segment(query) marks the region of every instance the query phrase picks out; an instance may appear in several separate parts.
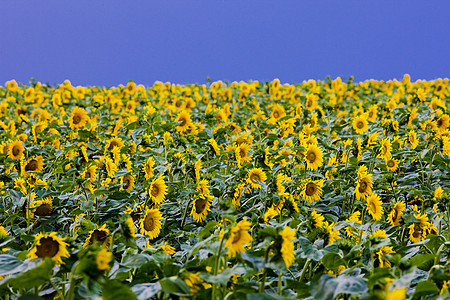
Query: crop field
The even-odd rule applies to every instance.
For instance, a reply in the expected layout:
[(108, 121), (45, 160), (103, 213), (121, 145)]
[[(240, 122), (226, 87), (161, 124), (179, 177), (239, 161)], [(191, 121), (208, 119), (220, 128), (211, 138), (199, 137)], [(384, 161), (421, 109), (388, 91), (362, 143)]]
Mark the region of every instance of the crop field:
[(402, 80), (353, 82), (337, 79), (311, 80), (296, 84), (282, 84), (277, 78), (271, 82), (213, 82), (181, 85), (158, 82), (148, 87), (131, 82), (113, 88), (72, 86), (69, 80), (55, 86), (32, 81), (27, 86), (8, 80), (0, 90), (0, 299), (9, 299), (400, 299), (450, 299), (450, 150), (449, 79), (413, 82), (407, 74)]

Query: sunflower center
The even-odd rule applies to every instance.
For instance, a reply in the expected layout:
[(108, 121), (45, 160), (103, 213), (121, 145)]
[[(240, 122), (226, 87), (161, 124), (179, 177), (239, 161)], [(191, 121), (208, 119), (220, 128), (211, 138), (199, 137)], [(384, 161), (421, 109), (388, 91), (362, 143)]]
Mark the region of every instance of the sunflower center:
[(49, 216), (51, 214), (52, 210), (52, 209), (51, 205), (47, 204), (43, 204), (39, 206), (34, 213), (35, 215), (40, 216)]
[(310, 182), (311, 183), (308, 183), (305, 189), (305, 192), (307, 196), (313, 196), (316, 192), (317, 188), (316, 190), (316, 185), (314, 183)]
[(73, 124), (78, 124), (80, 123), (82, 119), (80, 115), (76, 114), (75, 114), (73, 118)]
[(391, 168), (395, 166), (395, 162), (393, 160), (389, 160), (387, 165), (389, 165), (387, 166)]
[(310, 162), (314, 162), (316, 159), (316, 154), (312, 152), (310, 152), (309, 154), (308, 152), (307, 158)]
[(14, 156), (18, 156), (20, 154), (21, 150), (22, 149), (18, 146), (13, 146), (12, 151), (12, 152)]
[(29, 161), (25, 167), (25, 171), (36, 171), (38, 168), (38, 162), (34, 159), (33, 158), (30, 162)]
[(358, 121), (357, 124), (356, 123), (358, 129), (360, 129), (364, 128), (364, 122), (360, 121)]
[(95, 242), (102, 242), (102, 243), (106, 240), (107, 234), (105, 231), (101, 231), (96, 229), (96, 231), (95, 229), (91, 235), (90, 244), (94, 243)]
[(151, 190), (151, 195), (154, 197), (156, 197), (159, 193), (160, 190), (158, 186), (157, 185), (153, 185), (152, 189)]
[(278, 111), (274, 111), (273, 114), (274, 118), (279, 118), (279, 114), (280, 115)]
[(369, 206), (370, 211), (375, 214), (376, 212), (376, 207), (375, 203), (371, 202)]
[(239, 241), (240, 240), (240, 236), (241, 236), (240, 230), (234, 233), (232, 242), (233, 244)]
[(155, 221), (152, 215), (151, 214), (147, 214), (144, 221), (144, 229), (147, 231), (153, 231), (156, 226)]
[(239, 153), (241, 158), (247, 157), (246, 156), (246, 151), (244, 149), (240, 149)]
[(258, 183), (256, 182), (261, 180), (260, 179), (258, 175), (257, 174), (253, 174), (250, 176), (250, 180), (254, 183)]
[(47, 237), (45, 238), (41, 238), (40, 241), (40, 245), (36, 245), (36, 255), (41, 258), (46, 257), (53, 257), (58, 253), (59, 249), (59, 243), (52, 238), (51, 237)]
[(362, 193), (366, 192), (367, 187), (368, 187), (367, 183), (363, 181), (364, 182), (360, 182), (360, 185), (358, 189), (360, 193)]
[(443, 123), (441, 119), (440, 118), (437, 122), (437, 126), (440, 127), (441, 127), (442, 123)]
[(125, 178), (123, 181), (125, 185), (124, 184), (124, 189), (128, 189), (129, 188), (131, 184), (131, 180), (129, 178)]
[(199, 214), (203, 212), (205, 210), (207, 202), (207, 199), (203, 197), (199, 198), (198, 198), (195, 203), (195, 210), (197, 214)]
[(113, 142), (112, 140), (108, 149), (109, 150), (111, 150), (115, 147), (119, 147), (119, 146), (118, 142), (113, 140)]

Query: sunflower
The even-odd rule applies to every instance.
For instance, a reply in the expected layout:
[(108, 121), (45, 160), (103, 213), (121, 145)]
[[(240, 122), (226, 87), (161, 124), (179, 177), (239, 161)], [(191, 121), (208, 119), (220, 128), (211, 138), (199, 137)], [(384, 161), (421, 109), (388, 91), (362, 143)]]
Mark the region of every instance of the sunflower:
[(69, 257), (70, 255), (66, 248), (67, 245), (64, 241), (65, 238), (58, 237), (56, 232), (52, 232), (50, 233), (40, 233), (35, 236), (35, 244), (33, 248), (29, 252), (27, 255), (30, 259), (33, 259), (49, 257), (58, 264), (62, 264), (62, 257)]
[(123, 143), (121, 138), (113, 138), (109, 140), (108, 140), (106, 144), (105, 149), (109, 151), (114, 150), (112, 149), (116, 147), (120, 149), (123, 147), (124, 143)]
[(95, 165), (91, 165), (90, 167), (85, 169), (81, 174), (81, 177), (85, 179), (87, 179), (92, 182), (96, 180), (96, 174), (98, 167)]
[(296, 232), (295, 229), (291, 229), (290, 227), (286, 226), (280, 234), (282, 238), (281, 253), (283, 259), (287, 268), (288, 268), (292, 265), (295, 260), (294, 244), (293, 241), (295, 240), (295, 236)]
[(148, 180), (150, 178), (154, 176), (153, 170), (153, 166), (155, 165), (154, 159), (151, 157), (150, 156), (142, 167), (143, 170), (145, 174), (145, 178)]
[(85, 127), (88, 122), (89, 122), (89, 118), (86, 111), (82, 108), (78, 107), (74, 107), (72, 110), (70, 119), (69, 120), (70, 124), (70, 128), (72, 129)]
[(388, 215), (387, 219), (388, 223), (392, 226), (399, 225), (403, 212), (405, 209), (405, 202), (401, 201), (395, 203), (391, 211)]
[(302, 190), (300, 194), (302, 198), (308, 202), (309, 204), (314, 203), (315, 203), (320, 200), (321, 197), (323, 192), (322, 187), (324, 183), (324, 179), (317, 180), (315, 181), (311, 179), (306, 179), (302, 185)]
[(323, 226), (324, 222), (324, 217), (319, 213), (317, 213), (314, 209), (311, 213), (312, 218), (313, 216), (314, 223), (314, 227), (317, 228), (321, 228)]
[(393, 158), (390, 158), (386, 160), (386, 167), (389, 171), (394, 172), (398, 169), (398, 160), (397, 160)]
[(354, 192), (356, 195), (357, 200), (359, 200), (363, 198), (367, 198), (372, 192), (373, 183), (371, 179), (372, 174), (364, 174), (366, 175), (361, 175), (358, 181), (357, 182), (356, 187)]
[(198, 193), (207, 195), (210, 194), (209, 185), (208, 187), (209, 183), (208, 180), (204, 179), (202, 180), (200, 180), (197, 184), (196, 190)]
[(135, 238), (136, 236), (136, 231), (132, 217), (129, 217), (125, 219), (125, 220), (123, 228), (124, 230), (124, 236), (127, 238)]
[(13, 158), (14, 159), (21, 159), (23, 155), (23, 153), (25, 149), (21, 141), (15, 141), (11, 143), (10, 143), (8, 147), (8, 151), (9, 157)]
[(192, 120), (189, 112), (188, 112), (184, 110), (182, 111), (181, 111), (174, 121), (176, 122), (180, 122), (180, 123), (177, 127), (176, 125), (176, 130), (180, 132), (185, 132), (192, 124)]
[(149, 193), (154, 203), (158, 205), (162, 203), (165, 199), (165, 195), (167, 194), (167, 186), (165, 183), (163, 174), (162, 173), (159, 177), (153, 180), (149, 188)]
[(251, 227), (251, 223), (245, 218), (238, 223), (237, 223), (231, 231), (230, 237), (228, 239), (225, 245), (225, 247), (229, 249), (228, 254), (231, 257), (235, 257), (237, 253), (245, 252), (244, 245), (248, 245), (253, 239), (248, 231)]
[(105, 224), (101, 227), (99, 229), (97, 225), (95, 229), (94, 229), (89, 232), (88, 236), (83, 245), (83, 248), (98, 242), (102, 244), (103, 247), (107, 247), (110, 243), (111, 241), (110, 230), (106, 228), (106, 224)]
[(209, 195), (202, 194), (193, 201), (192, 207), (191, 214), (196, 222), (199, 223), (204, 221), (208, 212), (210, 209), (211, 204), (214, 198), (213, 196)]
[(248, 153), (251, 148), (249, 144), (245, 143), (243, 143), (236, 147), (235, 152), (236, 159), (238, 164), (238, 167), (241, 167), (243, 163), (250, 162), (251, 160), (251, 156), (248, 156)]
[(130, 174), (125, 174), (121, 179), (121, 184), (124, 185), (120, 188), (126, 191), (130, 193), (134, 186), (135, 180), (134, 176), (133, 176)]
[(273, 105), (271, 114), (270, 115), (270, 119), (273, 124), (278, 120), (282, 118), (286, 115), (285, 110), (285, 109), (282, 105), (278, 104), (274, 104), (276, 105)]
[(247, 183), (253, 188), (256, 189), (260, 189), (261, 187), (261, 185), (257, 182), (265, 182), (266, 178), (267, 179), (266, 175), (261, 168), (252, 168), (248, 173)]
[(220, 149), (217, 143), (214, 138), (212, 138), (208, 140), (208, 143), (209, 141), (212, 148), (213, 148), (215, 153), (217, 154), (215, 155), (219, 155), (220, 153)]
[(380, 147), (379, 152), (380, 152), (377, 157), (377, 158), (388, 159), (391, 155), (391, 142), (389, 138), (385, 138), (380, 141)]
[(436, 122), (437, 128), (439, 131), (443, 131), (449, 126), (450, 122), (450, 116), (446, 114), (443, 114)]
[(12, 81), (7, 81), (5, 85), (5, 86), (10, 92), (14, 92), (19, 89), (17, 82), (14, 80), (10, 80)]
[(202, 163), (201, 159), (200, 159), (196, 161), (194, 165), (196, 180), (198, 183), (200, 180), (200, 171), (202, 167)]
[(317, 170), (323, 163), (323, 154), (321, 149), (315, 145), (311, 144), (308, 148), (305, 158), (307, 163), (307, 169), (310, 170)]
[(381, 220), (383, 214), (383, 210), (381, 198), (376, 194), (372, 194), (366, 199), (366, 203), (368, 212), (372, 217), (375, 221)]
[(328, 243), (326, 244), (330, 245), (332, 244), (337, 240), (342, 238), (339, 235), (339, 229), (334, 229), (337, 223), (335, 222), (328, 224), (328, 222), (325, 222), (324, 227), (328, 234)]
[(357, 116), (354, 120), (353, 118), (352, 126), (353, 124), (353, 129), (359, 134), (361, 134), (367, 131), (368, 129), (368, 125), (367, 116), (364, 114)]
[(105, 160), (105, 165), (107, 173), (109, 178), (113, 178), (118, 169), (117, 165), (115, 164), (113, 160), (107, 157)]
[(29, 209), (28, 217), (30, 218), (34, 218), (34, 216), (39, 216), (39, 217), (52, 215), (51, 214), (53, 210), (52, 205), (52, 201), (50, 196), (48, 196), (41, 200), (31, 202)]
[(26, 186), (25, 181), (23, 178), (19, 177), (18, 176), (15, 180), (14, 178), (14, 188), (18, 188), (21, 191), (23, 195), (25, 195), (27, 194), (27, 190)]
[(110, 265), (111, 260), (112, 262), (113, 257), (112, 253), (107, 250), (106, 248), (103, 248), (97, 253), (96, 258), (96, 262), (98, 270), (103, 271), (111, 268)]
[(140, 226), (141, 233), (145, 235), (147, 235), (152, 239), (156, 238), (159, 234), (162, 226), (162, 222), (159, 220), (163, 219), (162, 215), (158, 209), (146, 209), (145, 213), (139, 222)]
[(411, 145), (411, 149), (415, 149), (418, 146), (419, 142), (416, 136), (416, 134), (414, 130), (410, 130), (408, 134), (408, 140)]
[(22, 176), (26, 176), (25, 177), (29, 175), (29, 172), (39, 173), (42, 172), (43, 168), (43, 157), (41, 156), (37, 156), (28, 160), (24, 163), (22, 164), (21, 168)]

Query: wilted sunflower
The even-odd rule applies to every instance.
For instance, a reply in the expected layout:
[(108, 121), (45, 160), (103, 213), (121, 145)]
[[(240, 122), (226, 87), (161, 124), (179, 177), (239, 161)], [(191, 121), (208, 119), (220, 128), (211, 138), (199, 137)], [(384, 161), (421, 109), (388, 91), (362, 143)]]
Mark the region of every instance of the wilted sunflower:
[(193, 201), (192, 206), (191, 214), (196, 222), (199, 223), (204, 221), (208, 212), (210, 209), (211, 204), (214, 198), (213, 196), (205, 194), (201, 194)]
[(388, 223), (392, 226), (397, 225), (399, 225), (400, 220), (404, 210), (405, 210), (405, 202), (401, 201), (395, 203), (391, 211), (388, 215), (387, 219)]
[(106, 228), (106, 224), (105, 223), (102, 227), (94, 229), (90, 231), (88, 236), (83, 245), (83, 249), (84, 248), (97, 242), (101, 243), (103, 247), (107, 247), (111, 241), (110, 230)]
[(381, 198), (376, 194), (372, 194), (366, 199), (366, 203), (368, 212), (372, 217), (375, 221), (381, 220), (383, 214), (383, 210)]
[(356, 187), (354, 192), (356, 195), (357, 200), (359, 200), (363, 198), (367, 198), (372, 192), (373, 183), (371, 179), (372, 174), (366, 174), (359, 177), (361, 178), (357, 181)]
[(54, 261), (59, 264), (63, 263), (62, 262), (62, 257), (69, 257), (70, 255), (66, 248), (67, 244), (64, 242), (64, 238), (58, 237), (56, 232), (49, 233), (40, 233), (35, 236), (35, 244), (33, 248), (29, 252), (27, 256), (31, 259), (50, 257)]
[(151, 157), (149, 157), (145, 163), (142, 168), (145, 174), (145, 178), (148, 179), (154, 176), (153, 170), (153, 166), (155, 165), (154, 159)]
[(167, 186), (165, 183), (163, 174), (162, 173), (159, 177), (153, 180), (149, 188), (149, 193), (154, 203), (158, 205), (162, 203), (164, 201), (166, 193), (167, 193)]
[(122, 177), (121, 178), (121, 184), (123, 185), (121, 188), (126, 191), (130, 193), (134, 186), (135, 180), (134, 176), (131, 175), (131, 174), (127, 174)]
[(42, 172), (43, 168), (43, 157), (41, 156), (37, 156), (28, 160), (24, 163), (23, 163), (21, 168), (22, 176), (28, 176), (30, 171), (31, 172), (37, 173)]
[(266, 178), (267, 179), (266, 175), (261, 168), (252, 168), (248, 173), (247, 183), (250, 184), (251, 187), (255, 189), (260, 189), (261, 187), (261, 185), (257, 182), (265, 182)]
[(358, 116), (352, 121), (353, 129), (359, 134), (361, 134), (367, 131), (368, 129), (368, 125), (367, 116), (364, 114)]
[(245, 252), (244, 245), (248, 245), (253, 239), (248, 231), (251, 227), (251, 223), (244, 219), (239, 222), (231, 231), (230, 237), (228, 239), (225, 245), (226, 248), (228, 248), (228, 256), (235, 257), (237, 253)]
[(145, 212), (144, 216), (140, 219), (140, 229), (142, 234), (147, 235), (152, 239), (156, 238), (159, 234), (162, 226), (162, 222), (159, 220), (163, 219), (162, 215), (158, 209), (147, 209)]
[(72, 110), (70, 119), (69, 120), (70, 124), (70, 128), (72, 129), (85, 127), (88, 122), (89, 122), (89, 118), (86, 111), (82, 108), (78, 107), (74, 107)]
[(307, 169), (310, 170), (317, 170), (323, 163), (323, 154), (321, 149), (312, 143), (308, 148), (307, 152), (305, 156), (305, 159), (307, 163)]
[(281, 253), (286, 266), (288, 268), (292, 265), (295, 260), (294, 244), (293, 241), (295, 240), (295, 236), (296, 232), (295, 229), (291, 229), (290, 227), (286, 226), (280, 234), (282, 238)]
[(317, 180), (315, 181), (311, 179), (307, 179), (303, 184), (302, 186), (301, 197), (309, 203), (315, 203), (320, 200), (321, 197), (323, 192), (321, 187), (323, 186), (324, 181), (323, 179)]
[(8, 149), (9, 158), (10, 157), (14, 159), (18, 159), (22, 158), (23, 154), (23, 153), (25, 149), (21, 141), (15, 141), (11, 143), (10, 142)]

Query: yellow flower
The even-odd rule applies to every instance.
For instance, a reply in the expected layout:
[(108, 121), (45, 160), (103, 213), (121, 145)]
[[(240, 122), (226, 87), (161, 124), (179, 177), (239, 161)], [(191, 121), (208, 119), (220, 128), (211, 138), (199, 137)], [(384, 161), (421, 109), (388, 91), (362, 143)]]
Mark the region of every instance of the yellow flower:
[(312, 143), (308, 148), (305, 158), (305, 159), (307, 163), (307, 169), (310, 170), (317, 170), (323, 163), (323, 154), (321, 149)]
[(264, 214), (264, 220), (265, 224), (269, 224), (270, 219), (271, 220), (278, 215), (279, 215), (280, 212), (272, 205), (272, 206), (268, 208), (266, 212)]
[(42, 172), (43, 168), (43, 157), (41, 156), (37, 156), (28, 160), (24, 163), (22, 165), (21, 170), (22, 176), (26, 176), (29, 175), (29, 172), (39, 173)]
[(442, 187), (439, 186), (434, 192), (434, 200), (435, 200), (439, 199), (443, 197), (443, 191)]
[(404, 300), (406, 297), (406, 288), (400, 288), (392, 291), (389, 291), (386, 295), (385, 300)]
[(27, 214), (29, 218), (34, 218), (34, 216), (39, 216), (39, 217), (51, 215), (52, 211), (53, 211), (51, 197), (46, 197), (42, 200), (40, 200), (31, 202), (29, 210)]
[(111, 239), (110, 234), (110, 230), (106, 228), (106, 224), (103, 225), (100, 229), (97, 225), (95, 229), (94, 229), (89, 232), (88, 236), (83, 245), (83, 249), (84, 248), (95, 243), (101, 243), (103, 247), (105, 247), (109, 246)]
[(19, 188), (22, 193), (22, 194), (26, 195), (27, 194), (27, 190), (25, 184), (25, 180), (23, 178), (19, 177), (14, 180), (14, 186), (15, 188)]
[(113, 160), (108, 157), (105, 160), (105, 165), (107, 173), (109, 178), (113, 178), (118, 169), (117, 165), (115, 164)]
[(301, 197), (309, 203), (315, 203), (320, 200), (321, 197), (323, 192), (321, 187), (323, 186), (324, 180), (322, 179), (314, 181), (315, 180), (308, 179), (307, 180), (303, 182), (302, 186)]
[(165, 199), (165, 195), (167, 194), (167, 186), (165, 183), (163, 174), (162, 173), (159, 177), (153, 180), (149, 188), (149, 193), (154, 203), (158, 205), (162, 203)]
[(314, 224), (315, 228), (321, 228), (323, 226), (324, 222), (324, 217), (319, 213), (317, 213), (314, 209), (311, 213), (312, 216), (314, 220)]
[(170, 245), (166, 243), (165, 245), (161, 245), (159, 246), (164, 252), (165, 253), (171, 255), (175, 253), (176, 253), (175, 248)]
[(191, 216), (192, 214), (194, 220), (198, 223), (203, 222), (206, 218), (208, 211), (210, 211), (210, 207), (212, 202), (214, 198), (213, 196), (206, 194), (201, 194), (194, 200), (192, 205)]
[(181, 111), (175, 120), (175, 122), (180, 122), (180, 123), (177, 127), (176, 125), (176, 130), (180, 132), (184, 132), (187, 131), (192, 124), (190, 113), (184, 110), (182, 111)]
[(121, 179), (121, 184), (124, 185), (120, 188), (126, 191), (130, 193), (134, 186), (135, 180), (134, 176), (133, 176), (130, 174), (125, 174)]
[(282, 240), (281, 253), (286, 266), (288, 268), (292, 265), (295, 260), (294, 244), (293, 241), (295, 240), (295, 236), (296, 232), (295, 229), (291, 229), (290, 227), (286, 226), (280, 234), (282, 236)]
[(359, 134), (361, 134), (367, 131), (368, 129), (368, 125), (367, 116), (364, 114), (358, 116), (354, 119), (353, 120), (352, 125), (354, 130)]
[(134, 225), (133, 218), (132, 217), (128, 217), (125, 221), (124, 232), (124, 234), (127, 238), (132, 237), (130, 238), (135, 238), (136, 236), (136, 230)]
[(89, 118), (86, 111), (82, 108), (78, 107), (74, 107), (72, 110), (70, 120), (69, 118), (70, 128), (72, 129), (85, 127), (88, 122), (89, 122)]
[(159, 236), (160, 231), (162, 226), (162, 222), (159, 220), (163, 219), (162, 215), (158, 209), (147, 209), (145, 212), (144, 216), (139, 221), (141, 233), (150, 237), (150, 239), (153, 239)]
[(377, 157), (377, 158), (388, 159), (391, 155), (391, 142), (389, 138), (385, 138), (380, 141), (380, 152)]
[(236, 147), (235, 151), (235, 155), (238, 165), (238, 167), (241, 167), (243, 163), (252, 161), (251, 160), (251, 157), (249, 156), (248, 155), (249, 150), (251, 149), (249, 144), (245, 143), (243, 143)]
[(376, 194), (372, 194), (366, 199), (366, 203), (368, 212), (372, 217), (375, 221), (381, 220), (381, 218), (383, 214), (383, 210), (381, 198)]
[(201, 159), (200, 159), (195, 162), (194, 167), (196, 179), (197, 182), (201, 181), (200, 180), (200, 170), (202, 167), (202, 163)]
[(385, 161), (386, 163), (386, 167), (389, 171), (394, 172), (398, 169), (398, 160), (395, 159), (390, 157), (391, 158), (389, 158)]
[(211, 145), (217, 155), (220, 155), (220, 149), (216, 141), (214, 141), (216, 140), (212, 138), (207, 141), (210, 142)]
[(354, 192), (356, 195), (357, 200), (364, 199), (368, 197), (368, 196), (372, 194), (372, 191), (373, 183), (371, 179), (372, 174), (365, 174), (367, 175), (362, 175), (357, 182), (356, 187)]
[(404, 210), (405, 210), (405, 202), (401, 201), (400, 201), (396, 203), (395, 203), (392, 209), (387, 218), (388, 223), (392, 226), (397, 225), (399, 225), (400, 220)]
[(111, 262), (113, 257), (112, 253), (107, 250), (106, 248), (102, 248), (97, 254), (96, 257), (96, 261), (98, 270), (102, 271), (105, 270), (110, 269), (110, 262)]
[(145, 163), (142, 168), (145, 173), (145, 177), (147, 180), (152, 177), (154, 176), (153, 170), (153, 166), (155, 165), (154, 159), (151, 157), (149, 157)]
[(69, 257), (70, 255), (66, 248), (67, 244), (64, 242), (64, 238), (58, 237), (56, 232), (52, 232), (50, 233), (40, 233), (35, 236), (35, 244), (33, 248), (29, 252), (27, 256), (31, 259), (50, 257), (54, 261), (59, 264), (62, 264), (62, 257)]
[(341, 237), (339, 235), (339, 229), (334, 229), (335, 225), (336, 227), (336, 222), (334, 222), (330, 224), (327, 223), (329, 222), (325, 222), (324, 227), (328, 234), (328, 245), (330, 245), (334, 243), (337, 239), (341, 239)]
[(252, 168), (248, 173), (247, 183), (253, 188), (256, 189), (260, 189), (261, 187), (261, 185), (257, 182), (265, 182), (266, 178), (267, 179), (266, 175), (261, 168)]
[(14, 159), (21, 159), (23, 155), (23, 153), (25, 149), (21, 141), (15, 141), (11, 143), (10, 142), (8, 149), (9, 158), (10, 157)]
[(120, 149), (123, 147), (123, 143), (121, 138), (112, 138), (106, 142), (105, 150), (111, 151), (116, 147)]
[(238, 223), (231, 231), (230, 237), (228, 239), (225, 245), (225, 247), (229, 249), (228, 254), (231, 257), (235, 257), (237, 253), (245, 252), (244, 245), (248, 245), (253, 239), (248, 231), (251, 227), (251, 223), (245, 218)]

